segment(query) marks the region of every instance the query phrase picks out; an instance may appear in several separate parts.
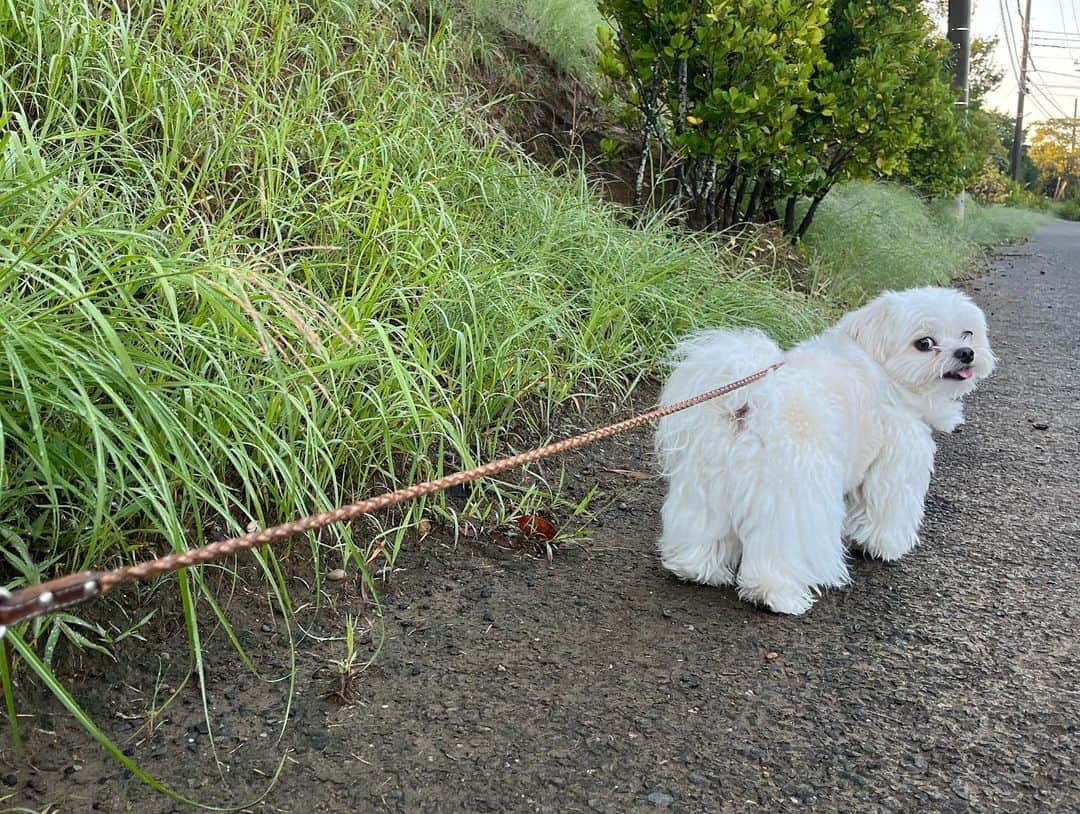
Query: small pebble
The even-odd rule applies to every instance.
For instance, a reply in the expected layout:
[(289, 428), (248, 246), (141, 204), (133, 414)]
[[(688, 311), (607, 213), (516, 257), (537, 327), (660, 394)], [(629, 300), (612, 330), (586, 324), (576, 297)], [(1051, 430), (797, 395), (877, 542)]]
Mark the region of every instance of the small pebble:
[(491, 623), (495, 622), (495, 618), (493, 614), (489, 611), (485, 611), (483, 615), (483, 620), (487, 622)]
[(273, 630), (272, 626), (268, 623), (263, 623), (260, 628), (261, 631), (265, 633), (269, 633)]
[(345, 580), (347, 576), (345, 569), (339, 568), (331, 571), (326, 574), (327, 581), (334, 582), (340, 582)]
[(668, 807), (674, 800), (673, 796), (661, 791), (653, 791), (647, 796), (647, 800), (654, 805), (658, 807)]

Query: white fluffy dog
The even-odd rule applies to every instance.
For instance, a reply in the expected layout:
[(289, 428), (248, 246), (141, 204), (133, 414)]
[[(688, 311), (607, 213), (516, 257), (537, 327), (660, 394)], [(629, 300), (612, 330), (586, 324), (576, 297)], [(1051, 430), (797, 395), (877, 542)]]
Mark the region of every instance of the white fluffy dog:
[(964, 420), (960, 400), (994, 369), (983, 312), (963, 293), (950, 289), (922, 288), (885, 293), (845, 317), (834, 327), (785, 353), (761, 331), (709, 331), (690, 337), (677, 350), (674, 370), (664, 387), (660, 402), (670, 405), (782, 361), (783, 366), (745, 388), (660, 420), (656, 441), (663, 470), (671, 485), (662, 510), (663, 531), (658, 544), (663, 565), (682, 579), (718, 586), (736, 583), (741, 598), (763, 604), (777, 613), (800, 614), (809, 609), (821, 587), (845, 585), (849, 580), (844, 538), (874, 557), (894, 561), (915, 547), (936, 450), (931, 431), (951, 432)]

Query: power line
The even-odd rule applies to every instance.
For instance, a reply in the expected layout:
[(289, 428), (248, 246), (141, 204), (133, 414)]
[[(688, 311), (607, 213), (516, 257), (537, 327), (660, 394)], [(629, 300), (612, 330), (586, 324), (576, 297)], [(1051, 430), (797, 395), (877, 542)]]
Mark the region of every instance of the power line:
[(1033, 106), (1047, 118), (1050, 119), (1057, 118), (1051, 111), (1047, 110), (1045, 106), (1041, 103), (1039, 99), (1032, 95), (1031, 99)]
[(999, 0), (999, 4), (1001, 13), (1001, 17), (1005, 24), (1003, 32), (1006, 45), (1010, 61), (1010, 67), (1013, 73), (1014, 78), (1019, 82), (1018, 76), (1019, 72), (1015, 50), (1015, 33), (1013, 29), (1012, 20), (1005, 0)]
[(1065, 30), (1060, 31), (1049, 29), (1038, 29), (1032, 28), (1031, 35), (1046, 36), (1059, 39), (1067, 39), (1080, 38), (1080, 32), (1073, 32)]
[[(1075, 53), (1080, 47), (1080, 30), (1074, 32), (1065, 29), (1067, 23), (1063, 0), (1059, 0), (1062, 30), (1035, 27), (1031, 25), (1031, 2), (1027, 0), (1027, 11), (1020, 11), (1020, 0), (1016, 0), (1017, 8), (1024, 37), (1024, 53), (1020, 59), (1019, 72), (1021, 86), (1018, 93), (1017, 130), (1022, 126), (1023, 97), (1028, 93), (1036, 95), (1031, 101), (1043, 115), (1068, 117), (1067, 113), (1056, 98), (1057, 91), (1070, 91), (1080, 95), (1080, 88), (1054, 81), (1049, 77), (1057, 77), (1080, 80), (1080, 75), (1051, 70), (1037, 65), (1033, 51), (1039, 51), (1039, 61), (1069, 60), (1075, 65), (1080, 65)], [(1016, 59), (1016, 34), (1006, 0), (1000, 0), (1002, 18), (1005, 22), (1006, 43), (1011, 60)], [(1074, 20), (1080, 28), (1080, 20), (1075, 3), (1071, 3)], [(1056, 110), (1057, 114), (1051, 112), (1048, 107)]]
[(1068, 117), (1067, 112), (1057, 103), (1052, 94), (1045, 90), (1043, 86), (1033, 80), (1029, 80), (1029, 86), (1032, 92), (1038, 94), (1044, 98), (1051, 106), (1057, 110), (1061, 117)]
[[(1072, 58), (1075, 64), (1076, 59), (1073, 49), (1073, 44), (1080, 44), (1080, 30), (1076, 34), (1063, 30), (1062, 32), (1041, 32), (1053, 37), (1057, 41), (1063, 41), (1066, 43), (1070, 58)], [(1061, 14), (1061, 22), (1063, 29), (1066, 24), (1066, 17), (1065, 8), (1063, 0), (1057, 0)], [(1075, 0), (1073, 1), (1072, 7), (1074, 18), (1077, 16)], [(1075, 43), (1073, 40), (1074, 37), (1078, 39)], [(1080, 24), (1078, 24), (1078, 29), (1080, 29)]]

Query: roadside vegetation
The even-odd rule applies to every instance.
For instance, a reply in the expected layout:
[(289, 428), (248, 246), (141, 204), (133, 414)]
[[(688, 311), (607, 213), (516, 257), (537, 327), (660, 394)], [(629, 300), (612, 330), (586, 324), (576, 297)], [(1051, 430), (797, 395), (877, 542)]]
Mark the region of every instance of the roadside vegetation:
[(1049, 219), (1046, 215), (1026, 209), (982, 205), (968, 198), (963, 220), (958, 220), (953, 199), (926, 201), (908, 187), (877, 182), (852, 182), (837, 187), (824, 202), (804, 241), (815, 283), (844, 305), (853, 306), (887, 288), (897, 289), (927, 284), (946, 285), (960, 273), (974, 269), (986, 249), (1023, 238)]
[[(584, 172), (564, 167), (556, 175), (520, 154), (485, 116), (487, 100), (470, 79), (470, 66), (493, 41), (502, 4), (471, 2), (426, 7), (333, 0), (174, 0), (158, 4), (94, 0), (9, 0), (0, 11), (0, 568), (10, 589), (70, 571), (132, 562), (355, 500), (376, 488), (423, 480), (491, 457), (514, 427), (541, 441), (553, 412), (572, 399), (625, 394), (657, 369), (675, 337), (699, 325), (758, 325), (788, 343), (817, 330), (834, 311), (884, 287), (948, 281), (986, 246), (1030, 232), (1036, 216), (970, 205), (963, 226), (950, 221), (948, 206), (878, 182), (837, 184), (804, 237), (811, 285), (797, 285), (764, 236), (690, 232), (666, 209), (637, 215), (600, 199)], [(365, 578), (393, 558), (424, 512), (442, 512), (438, 500), (302, 541), (315, 585), (329, 569), (344, 568)], [(567, 70), (592, 73), (596, 6), (566, 1), (514, 5), (514, 29)], [(138, 625), (88, 622), (74, 610), (7, 633), (25, 660), (74, 711), (51, 666), (65, 647), (106, 649)], [(177, 579), (196, 675), (205, 619), (232, 635), (219, 598), (195, 571)], [(257, 555), (273, 602), (291, 609), (278, 551)], [(16, 700), (4, 679), (10, 726), (17, 739)], [(524, 499), (506, 486), (504, 507)]]
[(593, 0), (431, 0), (430, 9), (450, 19), (459, 27), (469, 27), (472, 37), (480, 36), (480, 40), (473, 40), (473, 54), (483, 60), (493, 45), (508, 34), (525, 41), (547, 57), (561, 70), (583, 77), (594, 76), (598, 46), (596, 32), (604, 20)]
[(1074, 197), (1058, 205), (1057, 210), (1057, 214), (1064, 219), (1074, 221), (1080, 221), (1080, 197)]

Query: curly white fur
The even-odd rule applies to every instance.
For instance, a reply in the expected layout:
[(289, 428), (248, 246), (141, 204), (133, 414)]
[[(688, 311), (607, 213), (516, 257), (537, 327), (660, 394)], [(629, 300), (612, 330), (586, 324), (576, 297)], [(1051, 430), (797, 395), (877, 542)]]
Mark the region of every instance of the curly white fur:
[(689, 337), (677, 349), (674, 368), (661, 394), (661, 404), (678, 402), (783, 360), (785, 364), (762, 380), (734, 393), (662, 419), (655, 440), (669, 489), (662, 511), (663, 530), (658, 544), (663, 565), (681, 578), (716, 586), (737, 584), (739, 595), (780, 613), (801, 614), (810, 608), (821, 588), (845, 585), (849, 580), (845, 540), (884, 560), (895, 560), (915, 547), (935, 452), (932, 430), (950, 432), (964, 420), (960, 400), (994, 369), (984, 314), (965, 294), (951, 289), (922, 288), (884, 294), (843, 318), (836, 326), (785, 353), (760, 331), (709, 331)]

